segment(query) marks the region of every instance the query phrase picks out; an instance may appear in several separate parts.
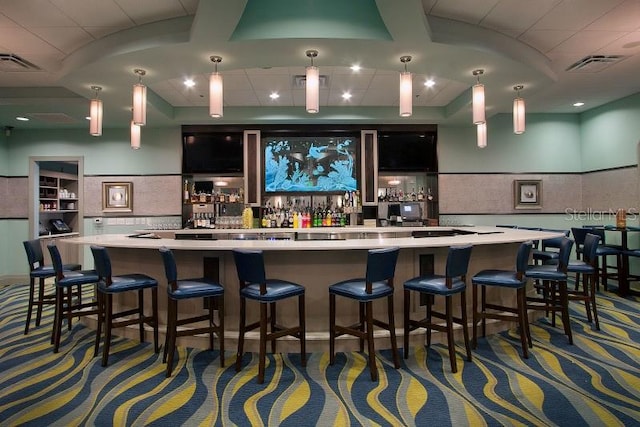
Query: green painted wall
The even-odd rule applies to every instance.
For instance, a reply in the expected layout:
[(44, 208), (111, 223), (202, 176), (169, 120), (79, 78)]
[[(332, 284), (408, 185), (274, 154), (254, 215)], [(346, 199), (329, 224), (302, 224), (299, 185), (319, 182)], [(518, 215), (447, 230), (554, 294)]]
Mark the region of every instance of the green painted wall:
[(637, 145), (640, 140), (640, 93), (639, 93), (588, 111), (582, 114), (581, 136), (582, 144), (582, 163), (584, 171), (589, 171), (637, 164)]
[(4, 132), (0, 134), (0, 176), (5, 176), (9, 173), (7, 171), (8, 165), (8, 146)]
[(510, 114), (500, 114), (490, 118), (487, 123), (487, 147), (483, 149), (477, 147), (475, 126), (458, 127), (438, 126), (438, 153), (439, 169), (440, 173), (487, 172), (521, 173), (526, 172), (582, 172), (581, 161), (580, 119), (578, 115), (570, 114), (527, 114), (526, 133), (516, 136), (512, 130), (512, 119)]

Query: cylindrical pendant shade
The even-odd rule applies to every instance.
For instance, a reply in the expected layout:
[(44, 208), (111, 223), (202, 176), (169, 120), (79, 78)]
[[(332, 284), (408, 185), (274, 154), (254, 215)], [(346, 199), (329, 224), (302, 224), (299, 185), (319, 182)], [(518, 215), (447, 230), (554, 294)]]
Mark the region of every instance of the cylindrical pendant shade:
[(131, 134), (130, 133), (130, 138), (131, 148), (135, 150), (140, 149), (141, 137), (141, 130), (140, 126), (136, 125), (133, 120), (132, 120), (130, 128)]
[(485, 148), (487, 145), (487, 128), (486, 123), (482, 123), (478, 125), (477, 126), (477, 146), (480, 148)]
[(222, 75), (217, 72), (215, 72), (210, 75), (209, 94), (209, 113), (211, 117), (215, 118), (219, 118), (223, 117), (223, 82)]
[(412, 73), (404, 71), (400, 73), (400, 85), (399, 89), (400, 93), (399, 110), (399, 115), (402, 117), (408, 117), (412, 115)]
[(146, 90), (146, 86), (141, 83), (138, 83), (133, 85), (133, 121), (136, 125), (140, 126), (144, 126), (146, 123), (146, 105), (147, 101)]
[(485, 122), (485, 104), (484, 85), (479, 83), (474, 85), (472, 89), (472, 101), (473, 119), (473, 123), (477, 125)]
[(514, 99), (513, 108), (513, 128), (515, 134), (521, 134), (525, 132), (525, 103), (524, 98), (518, 97)]
[(306, 88), (306, 109), (308, 113), (314, 114), (319, 112), (319, 71), (318, 67), (312, 66), (307, 66), (306, 69), (306, 80), (305, 84)]
[(103, 107), (101, 99), (92, 99), (90, 103), (90, 134), (93, 136), (102, 136)]

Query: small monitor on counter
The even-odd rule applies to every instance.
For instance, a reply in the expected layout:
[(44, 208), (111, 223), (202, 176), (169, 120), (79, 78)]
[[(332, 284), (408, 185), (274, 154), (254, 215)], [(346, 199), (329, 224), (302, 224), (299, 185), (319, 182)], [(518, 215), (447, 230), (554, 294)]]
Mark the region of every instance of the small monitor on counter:
[(420, 203), (408, 202), (403, 202), (400, 206), (402, 222), (421, 221), (422, 215), (421, 207)]

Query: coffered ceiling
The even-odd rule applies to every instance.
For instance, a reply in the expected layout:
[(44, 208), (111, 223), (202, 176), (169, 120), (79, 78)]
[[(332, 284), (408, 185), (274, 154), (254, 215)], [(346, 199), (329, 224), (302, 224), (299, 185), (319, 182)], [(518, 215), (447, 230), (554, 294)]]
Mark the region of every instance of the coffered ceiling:
[[(0, 125), (21, 128), (88, 128), (86, 117), (93, 84), (102, 87), (105, 127), (127, 127), (130, 119), (131, 87), (138, 80), (133, 71), (136, 67), (147, 70), (143, 82), (149, 87), (149, 126), (219, 123), (471, 123), (470, 88), (474, 83), (473, 69), (485, 69), (481, 79), (487, 89), (487, 114), (510, 113), (515, 84), (523, 84), (528, 113), (573, 113), (589, 109), (640, 91), (640, 0), (325, 0), (319, 1), (271, 0), (0, 0), (0, 63)], [(326, 82), (321, 90), (319, 114), (311, 115), (304, 110), (304, 89), (299, 80), (309, 62), (304, 52), (310, 48), (320, 52), (314, 62)], [(215, 120), (208, 116), (208, 74), (213, 71), (210, 55), (222, 56), (219, 70), (224, 78), (224, 118)], [(413, 56), (407, 67), (413, 77), (414, 107), (411, 118), (398, 116), (398, 75), (403, 54)], [(194, 87), (186, 87), (185, 79), (193, 79)], [(16, 121), (17, 115), (31, 119), (27, 122)], [(572, 106), (577, 100), (586, 103), (580, 108)], [(349, 100), (342, 99), (344, 91), (352, 94)], [(362, 67), (357, 73), (350, 68), (353, 64)], [(433, 79), (432, 88), (423, 84)], [(280, 98), (269, 98), (276, 91)]]

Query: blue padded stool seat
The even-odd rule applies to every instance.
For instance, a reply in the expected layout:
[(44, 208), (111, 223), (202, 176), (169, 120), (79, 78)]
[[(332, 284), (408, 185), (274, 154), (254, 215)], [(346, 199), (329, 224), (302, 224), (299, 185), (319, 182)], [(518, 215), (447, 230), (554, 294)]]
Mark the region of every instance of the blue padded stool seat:
[[(235, 368), (236, 372), (241, 371), (244, 352), (244, 341), (246, 332), (256, 329), (260, 332), (259, 345), (258, 376), (257, 381), (260, 385), (264, 382), (267, 342), (271, 341), (271, 352), (276, 353), (276, 339), (285, 336), (291, 336), (300, 340), (300, 349), (301, 365), (306, 368), (306, 334), (305, 311), (305, 288), (301, 285), (284, 280), (266, 278), (264, 255), (262, 250), (246, 250), (234, 249), (233, 253), (239, 284), (240, 307), (238, 344)], [(292, 297), (297, 297), (299, 322), (297, 326), (284, 326), (276, 323), (276, 303)], [(247, 299), (259, 303), (259, 320), (247, 325)]]
[[(55, 277), (55, 271), (53, 266), (45, 265), (40, 239), (34, 239), (23, 242), (29, 267), (29, 276), (30, 280), (29, 287), (29, 299), (27, 309), (27, 315), (24, 334), (28, 334), (33, 308), (36, 307), (36, 319), (35, 323), (36, 327), (40, 325), (43, 305), (55, 305), (56, 294), (45, 294), (45, 279)], [(63, 271), (73, 271), (81, 269), (81, 265), (76, 263), (70, 263), (62, 265)], [(38, 279), (38, 297), (35, 296), (35, 280)], [(78, 290), (78, 298), (81, 299), (80, 290)]]
[[(144, 324), (149, 325), (153, 330), (154, 349), (155, 353), (159, 353), (158, 338), (158, 311), (157, 292), (158, 284), (157, 280), (144, 274), (137, 273), (118, 275), (112, 275), (112, 264), (107, 249), (100, 246), (90, 246), (94, 261), (94, 265), (99, 277), (97, 288), (98, 310), (98, 317), (95, 346), (95, 352), (98, 352), (103, 323), (105, 328), (105, 332), (102, 359), (101, 363), (103, 367), (107, 366), (112, 333), (113, 329), (136, 324), (139, 326), (140, 343), (145, 341)], [(115, 312), (113, 302), (113, 296), (126, 292), (137, 292), (137, 307)], [(152, 311), (150, 315), (144, 315), (144, 290), (150, 290), (152, 299)]]
[[(365, 277), (344, 280), (329, 286), (330, 320), (330, 357), (329, 364), (333, 365), (335, 361), (335, 338), (346, 334), (359, 337), (360, 351), (364, 352), (364, 340), (368, 345), (368, 362), (370, 374), (372, 381), (378, 381), (378, 370), (376, 364), (374, 337), (373, 331), (375, 325), (389, 332), (394, 366), (397, 370), (400, 366), (395, 330), (394, 309), (394, 276), (400, 248), (394, 247), (368, 250)], [(358, 305), (358, 321), (354, 324), (347, 326), (336, 324), (336, 295), (357, 301)], [(386, 298), (388, 318), (386, 322), (373, 317), (373, 301)]]
[(573, 344), (569, 313), (568, 309), (569, 297), (567, 286), (567, 269), (572, 248), (574, 242), (567, 237), (560, 237), (560, 244), (559, 257), (556, 265), (536, 265), (530, 266), (526, 269), (525, 276), (529, 279), (535, 279), (541, 283), (542, 292), (542, 296), (530, 296), (526, 298), (527, 302), (527, 309), (538, 310), (543, 310), (547, 313), (551, 312), (552, 316), (552, 325), (555, 325), (555, 313), (560, 311), (565, 333), (567, 336), (570, 344)]
[[(404, 359), (409, 358), (409, 338), (410, 332), (419, 328), (425, 328), (427, 345), (429, 348), (431, 341), (431, 329), (447, 333), (448, 348), (452, 373), (457, 373), (457, 366), (453, 333), (454, 323), (459, 324), (462, 328), (467, 358), (468, 362), (472, 360), (471, 351), (469, 344), (466, 308), (466, 276), (472, 249), (471, 245), (449, 247), (444, 275), (426, 275), (410, 279), (403, 284), (404, 292)], [(426, 317), (419, 320), (411, 319), (411, 291), (427, 295), (428, 299), (426, 305)], [(433, 301), (435, 296), (445, 296), (445, 312), (441, 313), (432, 309)], [(452, 299), (454, 294), (460, 294), (461, 317), (453, 317)], [(437, 322), (432, 321), (432, 316), (446, 321), (444, 326)]]
[(266, 289), (266, 294), (260, 294), (260, 284), (256, 283), (248, 284), (240, 290), (240, 294), (244, 297), (250, 299), (263, 302), (272, 302), (287, 298), (301, 295), (305, 293), (305, 288), (299, 284), (279, 279), (265, 279)]
[[(176, 341), (178, 337), (205, 334), (209, 334), (209, 348), (213, 351), (214, 343), (214, 334), (218, 335), (220, 355), (220, 368), (224, 367), (224, 287), (218, 282), (206, 277), (183, 279), (178, 279), (178, 271), (173, 251), (163, 246), (159, 251), (162, 257), (167, 281), (167, 325), (163, 358), (163, 363), (167, 363), (166, 377), (170, 377), (172, 373), (174, 357), (176, 352)], [(203, 298), (205, 313), (197, 313), (192, 307), (187, 317), (178, 318), (178, 301)], [(218, 310), (218, 324), (214, 319), (214, 310)], [(199, 322), (207, 322), (206, 326), (194, 325)], [(183, 326), (180, 330), (177, 326)]]
[(66, 316), (69, 330), (71, 329), (71, 321), (73, 317), (78, 317), (98, 314), (97, 302), (94, 300), (82, 303), (81, 294), (74, 301), (72, 293), (72, 287), (77, 286), (79, 294), (82, 292), (82, 285), (94, 285), (100, 280), (96, 270), (83, 270), (65, 271), (60, 252), (55, 244), (52, 243), (47, 246), (52, 260), (52, 266), (55, 272), (56, 300), (52, 336), (54, 348), (54, 353), (58, 352), (60, 344), (62, 325), (62, 319)]
[(458, 278), (451, 279), (451, 288), (447, 287), (446, 276), (438, 275), (432, 275), (430, 276), (417, 277), (407, 280), (404, 284), (404, 288), (410, 290), (420, 292), (446, 296), (456, 294), (466, 289), (466, 284)]
[(366, 288), (366, 278), (359, 278), (357, 279), (350, 279), (334, 284), (329, 287), (329, 292), (333, 294), (362, 301), (369, 301), (388, 296), (389, 294), (393, 293), (393, 289), (388, 286), (386, 282), (373, 282), (371, 285), (371, 294), (367, 293)]
[[(482, 322), (482, 335), (486, 337), (486, 319), (492, 319), (506, 321), (515, 321), (519, 324), (522, 349), (524, 358), (528, 358), (528, 348), (532, 346), (532, 342), (526, 310), (526, 289), (527, 279), (524, 273), (527, 269), (528, 260), (533, 246), (532, 240), (520, 244), (516, 257), (516, 270), (503, 270), (489, 269), (480, 271), (472, 277), (473, 293), (473, 335), (472, 344), (473, 348), (477, 348), (477, 323)], [(508, 306), (501, 304), (487, 302), (486, 289), (492, 286), (516, 289), (516, 307)], [(478, 311), (478, 287), (481, 291), (481, 307)]]

